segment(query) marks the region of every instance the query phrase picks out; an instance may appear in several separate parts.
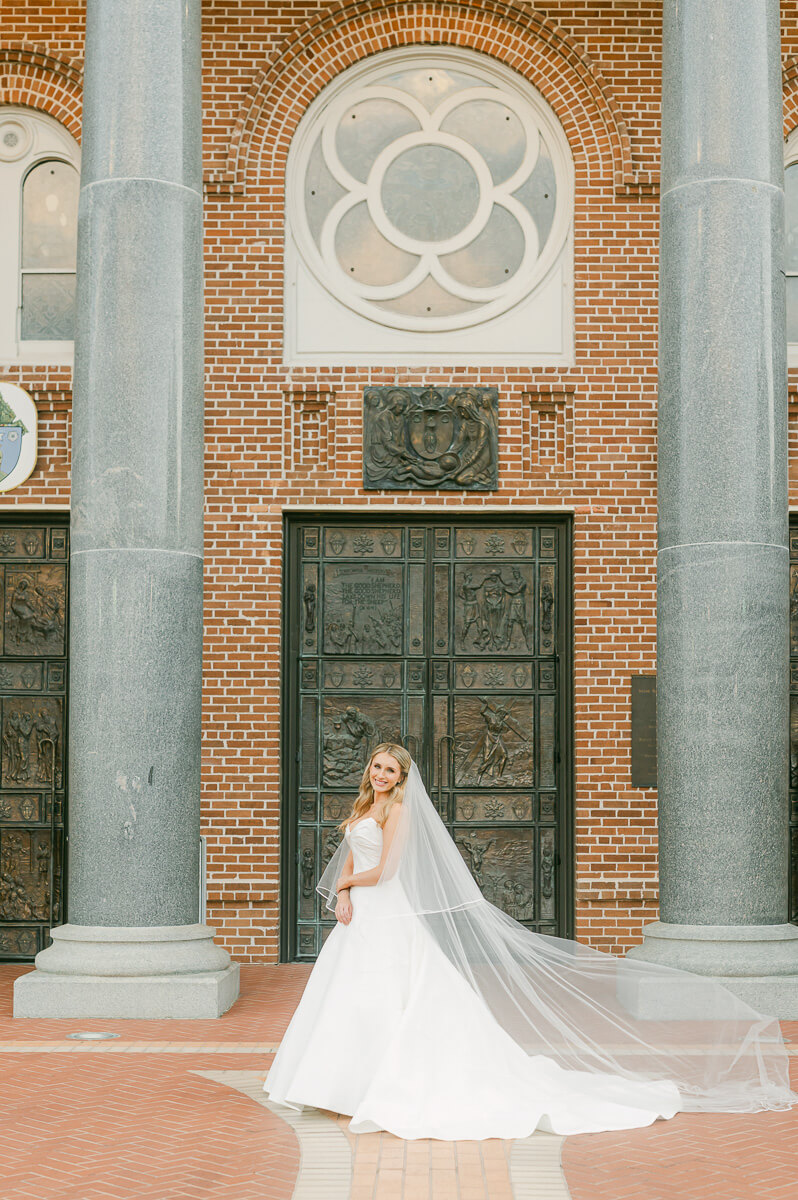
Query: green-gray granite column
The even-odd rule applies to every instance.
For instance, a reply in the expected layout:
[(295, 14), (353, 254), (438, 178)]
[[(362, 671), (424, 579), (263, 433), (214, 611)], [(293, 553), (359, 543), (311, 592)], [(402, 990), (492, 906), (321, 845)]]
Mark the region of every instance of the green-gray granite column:
[(200, 0), (88, 0), (79, 245), (73, 427), (67, 924), (53, 931), (53, 945), (37, 955), (36, 970), (19, 981), (14, 1012), (26, 1016), (215, 1016), (231, 1005), (237, 993), (238, 971), (198, 919), (203, 510), (203, 354)]
[(798, 930), (788, 924), (788, 609), (786, 372), (781, 58), (778, 1), (664, 0), (659, 371), (658, 746), (660, 869), (660, 922), (648, 927), (637, 956), (715, 976), (761, 1011), (798, 1018)]

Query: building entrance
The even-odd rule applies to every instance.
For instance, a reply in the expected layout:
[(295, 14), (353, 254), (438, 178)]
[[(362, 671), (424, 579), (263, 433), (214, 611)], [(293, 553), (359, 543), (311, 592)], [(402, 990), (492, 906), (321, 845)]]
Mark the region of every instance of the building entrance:
[(790, 734), (790, 762), (789, 766), (790, 814), (790, 920), (798, 924), (798, 522), (793, 517), (790, 522)]
[(0, 960), (29, 961), (49, 943), (49, 928), (63, 923), (65, 780), (65, 734), (67, 666), (67, 583), (68, 529), (66, 525), (14, 522), (0, 524), (0, 910)]
[(431, 520), (402, 523), (295, 520), (289, 524), (286, 607), (290, 619), (285, 662), (284, 762), (283, 959), (312, 961), (335, 922), (321, 904), (314, 885), (338, 843), (337, 823), (347, 815), (372, 748), (383, 740), (400, 739), (417, 760), (431, 797), (486, 898), (533, 930), (567, 936), (571, 929), (572, 869), (570, 799), (570, 650), (568, 525), (551, 521)]

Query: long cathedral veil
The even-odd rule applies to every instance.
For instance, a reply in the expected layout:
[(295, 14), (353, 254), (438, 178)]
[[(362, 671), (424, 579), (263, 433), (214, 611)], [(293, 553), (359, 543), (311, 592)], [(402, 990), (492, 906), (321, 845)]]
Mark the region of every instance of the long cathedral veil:
[[(713, 979), (634, 959), (619, 958), (573, 941), (532, 932), (485, 899), (426, 791), (415, 762), (406, 781), (400, 820), (378, 884), (392, 900), (387, 919), (382, 905), (380, 919), (416, 920), (483, 1001), (497, 1022), (529, 1055), (544, 1055), (566, 1069), (618, 1075), (634, 1080), (671, 1080), (679, 1089), (684, 1111), (741, 1112), (787, 1109), (798, 1102), (789, 1085), (789, 1059), (776, 1019), (759, 1014)], [(344, 838), (316, 885), (331, 910), (336, 906), (335, 888), (350, 849)]]

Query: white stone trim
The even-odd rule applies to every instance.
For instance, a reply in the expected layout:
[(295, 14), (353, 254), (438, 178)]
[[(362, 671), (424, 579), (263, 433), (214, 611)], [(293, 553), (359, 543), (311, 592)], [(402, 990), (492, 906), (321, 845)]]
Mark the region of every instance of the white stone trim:
[(73, 341), (24, 341), (20, 339), (21, 274), (20, 270), (22, 219), (22, 185), (25, 177), (38, 162), (56, 159), (80, 170), (80, 148), (69, 132), (53, 118), (31, 108), (15, 105), (1, 105), (0, 122), (10, 122), (22, 130), (24, 150), (17, 154), (0, 152), (0, 211), (3, 215), (3, 233), (0, 237), (0, 368), (18, 365), (73, 365)]
[[(296, 132), (289, 152), (286, 185), (285, 299), (284, 360), (293, 365), (443, 364), (570, 365), (573, 360), (573, 162), (564, 132), (541, 95), (522, 76), (487, 55), (455, 47), (412, 47), (382, 52), (347, 69), (323, 89), (309, 107)], [(480, 186), (478, 207), (466, 228), (440, 242), (419, 242), (391, 225), (383, 209), (379, 188), (385, 172), (399, 153), (423, 143), (454, 149), (471, 167)], [(340, 161), (333, 137), (338, 120), (348, 108), (366, 98), (400, 99), (421, 125), (421, 131), (399, 136), (377, 155), (366, 182), (356, 180)], [(438, 128), (459, 102), (496, 98), (519, 119), (527, 139), (523, 160), (508, 179), (495, 184), (482, 156), (465, 141)], [(525, 238), (522, 262), (507, 282), (481, 288), (453, 279), (437, 257), (456, 252), (483, 228), (495, 205), (511, 214)], [(418, 263), (400, 282), (369, 284), (351, 279), (338, 262), (334, 241), (339, 221), (357, 204), (366, 203), (375, 229), (396, 248), (418, 256)], [(529, 213), (511, 193), (533, 172), (540, 134), (545, 138), (555, 174), (557, 198), (554, 220), (542, 252), (538, 256), (537, 229)], [(385, 74), (416, 68), (466, 72), (484, 84), (453, 95), (430, 112), (410, 95), (391, 88)], [(311, 231), (305, 207), (305, 174), (320, 137), (327, 168), (345, 192), (325, 216), (318, 245)], [(452, 296), (480, 307), (444, 316), (390, 312), (374, 302), (402, 297), (428, 276)]]
[(561, 1163), (562, 1148), (565, 1138), (557, 1135), (537, 1131), (529, 1137), (515, 1141), (510, 1152), (509, 1170), (514, 1200), (559, 1200), (570, 1200), (570, 1192), (567, 1186)]
[(191, 1073), (216, 1081), (241, 1092), (279, 1117), (294, 1129), (300, 1149), (300, 1167), (291, 1200), (349, 1200), (352, 1180), (352, 1154), (348, 1138), (335, 1122), (314, 1107), (298, 1111), (274, 1103), (267, 1098), (263, 1089), (265, 1072), (243, 1071), (195, 1071)]
[[(784, 164), (785, 172), (788, 167), (798, 164), (798, 126), (788, 136), (785, 141), (784, 150)], [(798, 367), (798, 343), (793, 343), (787, 342), (787, 355), (788, 367)]]

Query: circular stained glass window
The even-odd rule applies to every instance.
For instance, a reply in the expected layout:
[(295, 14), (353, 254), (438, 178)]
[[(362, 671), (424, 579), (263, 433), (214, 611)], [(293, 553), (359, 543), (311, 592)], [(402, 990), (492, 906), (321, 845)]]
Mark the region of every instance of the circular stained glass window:
[(389, 52), (345, 72), (325, 88), (306, 114), (294, 143), (289, 174), (289, 204), (298, 246), (308, 268), (338, 299), (360, 313), (400, 329), (454, 329), (475, 324), (506, 311), (532, 293), (554, 263), (567, 237), (571, 216), (572, 165), (563, 133), (544, 101), (521, 77), (479, 54)]

